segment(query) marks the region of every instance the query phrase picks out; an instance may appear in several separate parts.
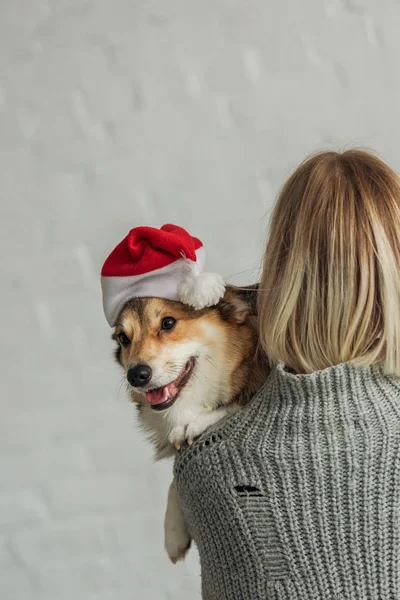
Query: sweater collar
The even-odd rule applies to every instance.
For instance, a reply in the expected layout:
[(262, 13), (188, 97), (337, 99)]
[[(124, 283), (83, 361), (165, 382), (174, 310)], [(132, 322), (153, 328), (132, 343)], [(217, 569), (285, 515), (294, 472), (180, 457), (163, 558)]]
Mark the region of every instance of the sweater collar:
[(371, 389), (386, 383), (400, 384), (400, 378), (385, 373), (381, 365), (357, 366), (349, 362), (334, 365), (324, 369), (313, 372), (309, 374), (294, 374), (283, 364), (276, 365), (271, 374), (272, 378), (282, 391), (286, 392), (293, 396), (305, 398), (311, 394), (313, 397), (316, 393), (321, 394), (325, 397), (337, 394), (338, 392), (343, 393), (344, 390), (355, 389), (366, 385)]

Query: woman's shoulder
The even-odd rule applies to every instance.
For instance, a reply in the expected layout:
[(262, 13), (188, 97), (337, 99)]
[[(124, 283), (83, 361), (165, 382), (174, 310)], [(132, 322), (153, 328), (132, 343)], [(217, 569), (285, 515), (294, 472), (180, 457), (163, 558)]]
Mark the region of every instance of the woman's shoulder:
[(348, 362), (306, 375), (295, 375), (283, 365), (276, 366), (258, 392), (245, 407), (210, 427), (196, 439), (192, 446), (184, 445), (176, 458), (176, 466), (192, 461), (208, 460), (214, 452), (251, 453), (260, 453), (264, 455), (272, 455), (279, 451), (284, 456), (290, 456), (293, 448), (313, 447), (318, 439), (322, 447), (331, 444), (333, 435), (341, 448), (353, 447), (355, 442), (369, 443), (387, 436), (400, 438), (400, 378), (386, 374), (378, 365), (361, 368)]
[(259, 391), (249, 401), (246, 405), (240, 407), (236, 410), (227, 410), (227, 415), (223, 418), (209, 427), (189, 445), (186, 441), (176, 454), (175, 463), (175, 469), (182, 470), (189, 463), (196, 463), (203, 460), (209, 460), (214, 451), (220, 454), (222, 446), (222, 452), (229, 452), (228, 448), (239, 447), (244, 443), (248, 443), (248, 437), (255, 439), (251, 434), (252, 429), (260, 424), (260, 416), (263, 411), (262, 405), (268, 400), (268, 388), (271, 382), (268, 378), (261, 387)]

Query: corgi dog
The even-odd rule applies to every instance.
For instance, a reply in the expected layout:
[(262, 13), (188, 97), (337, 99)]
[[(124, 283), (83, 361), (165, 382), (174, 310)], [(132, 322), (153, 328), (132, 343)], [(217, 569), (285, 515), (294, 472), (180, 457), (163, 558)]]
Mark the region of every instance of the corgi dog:
[[(156, 459), (171, 457), (184, 442), (190, 443), (210, 426), (226, 416), (240, 410), (259, 389), (269, 373), (268, 362), (258, 349), (256, 299), (258, 285), (242, 289), (227, 285), (223, 298), (216, 305), (198, 310), (180, 302), (151, 297), (135, 298), (127, 302), (120, 314), (112, 337), (118, 343), (115, 358), (125, 371), (131, 400), (137, 405), (139, 420), (154, 445)], [(173, 563), (184, 558), (191, 541), (180, 507), (174, 482), (169, 489), (164, 525), (166, 551)]]

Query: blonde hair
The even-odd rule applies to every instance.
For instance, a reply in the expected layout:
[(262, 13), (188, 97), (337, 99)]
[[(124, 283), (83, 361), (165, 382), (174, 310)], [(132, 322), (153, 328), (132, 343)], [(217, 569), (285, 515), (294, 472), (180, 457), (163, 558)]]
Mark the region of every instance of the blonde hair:
[(387, 372), (400, 375), (400, 179), (386, 164), (372, 154), (358, 150), (350, 150), (342, 153), (322, 152), (304, 161), (283, 186), (272, 215), (259, 293), (260, 343), (272, 363), (282, 362), (298, 373), (308, 373), (347, 361), (360, 365), (381, 363)]

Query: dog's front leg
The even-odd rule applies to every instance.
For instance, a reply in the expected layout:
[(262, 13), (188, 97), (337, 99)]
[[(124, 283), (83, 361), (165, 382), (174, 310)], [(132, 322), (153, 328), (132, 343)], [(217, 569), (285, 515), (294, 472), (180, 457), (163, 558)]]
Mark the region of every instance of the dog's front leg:
[(218, 409), (201, 413), (192, 421), (188, 423), (185, 433), (185, 437), (189, 445), (193, 444), (193, 440), (205, 431), (209, 427), (215, 424), (222, 419), (239, 411), (241, 407), (235, 403), (225, 406), (219, 407)]
[(223, 406), (213, 410), (205, 410), (199, 413), (185, 425), (179, 425), (174, 427), (171, 431), (168, 437), (169, 441), (178, 449), (185, 440), (191, 445), (194, 439), (200, 435), (209, 427), (215, 424), (226, 416), (231, 415), (239, 411), (242, 407), (235, 403), (234, 403), (229, 405)]
[(191, 540), (180, 505), (175, 482), (173, 481), (169, 488), (166, 512), (164, 523), (164, 535), (165, 547), (170, 559), (174, 564), (179, 560), (183, 560), (191, 544)]

